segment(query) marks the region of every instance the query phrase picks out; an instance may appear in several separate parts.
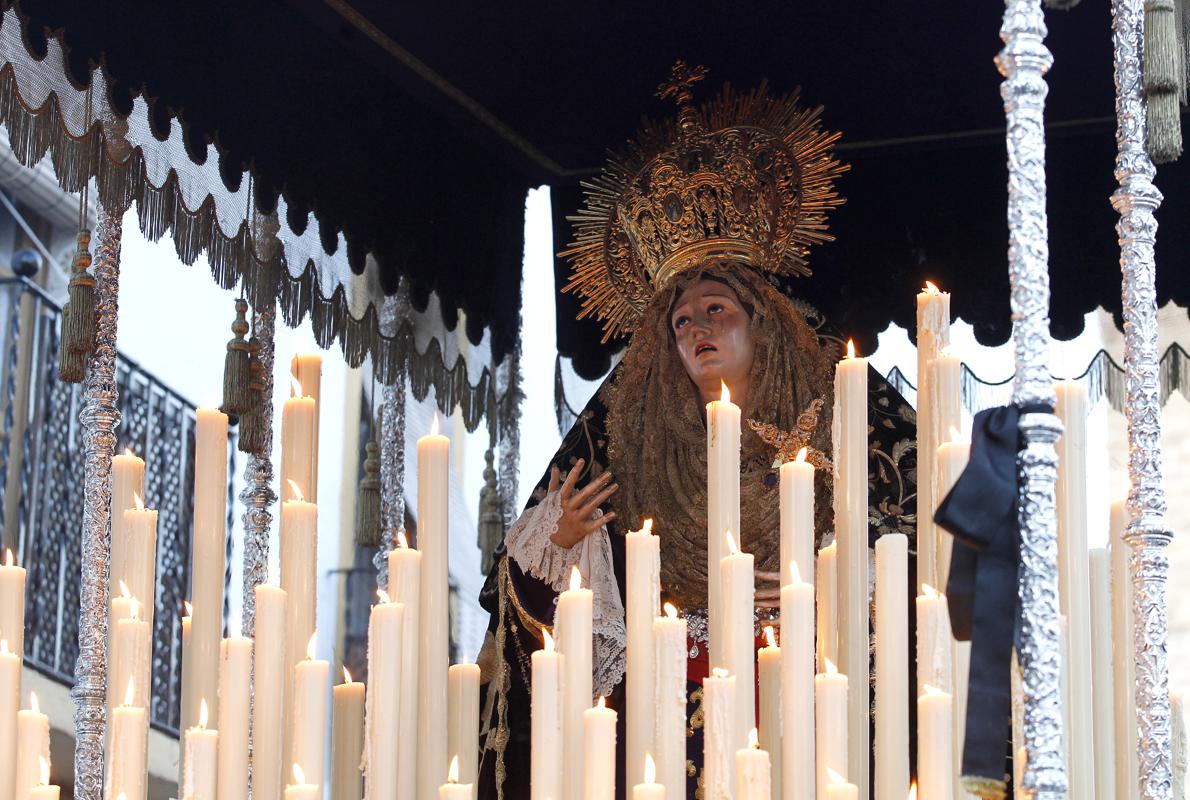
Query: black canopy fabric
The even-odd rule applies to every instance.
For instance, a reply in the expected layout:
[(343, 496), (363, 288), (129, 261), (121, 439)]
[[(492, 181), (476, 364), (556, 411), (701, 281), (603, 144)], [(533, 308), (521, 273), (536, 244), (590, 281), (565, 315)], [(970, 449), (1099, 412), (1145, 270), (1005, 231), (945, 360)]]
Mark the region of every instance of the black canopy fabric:
[[(490, 326), (494, 357), (507, 353), (517, 335), (524, 193), (532, 186), (549, 183), (553, 191), (556, 247), (570, 241), (565, 216), (579, 207), (578, 183), (636, 131), (641, 114), (670, 116), (673, 108), (651, 96), (676, 57), (711, 68), (704, 98), (724, 79), (744, 88), (767, 78), (776, 92), (802, 85), (804, 103), (825, 105), (825, 125), (844, 134), (840, 155), (854, 167), (838, 184), (848, 203), (830, 219), (838, 240), (811, 253), (812, 276), (795, 287), (867, 351), (889, 321), (912, 328), (913, 294), (927, 277), (953, 293), (953, 308), (989, 344), (1005, 341), (1010, 333), (1006, 264), (1006, 175), (1000, 78), (993, 64), (1003, 5), (997, 2), (888, 4), (655, 2), (635, 3), (396, 4), (382, 0), (272, 0), (165, 3), (21, 0), (29, 47), (44, 47), (46, 31), (61, 31), (75, 80), (88, 81), (90, 64), (104, 62), (117, 108), (143, 90), (163, 124), (176, 114), (196, 160), (215, 142), (224, 180), (235, 184), (250, 166), (263, 212), (283, 193), (290, 225), (297, 232), (313, 210), (329, 251), (342, 231), (352, 268), (361, 271), (368, 251), (374, 256), (385, 292), (407, 277), (417, 304), (438, 292), (448, 325), (464, 310), (472, 339)], [(1085, 3), (1068, 12), (1050, 12), (1048, 45), (1055, 55), (1047, 112), (1053, 333), (1067, 339), (1081, 331), (1083, 314), (1100, 305), (1119, 313), (1120, 298), (1112, 171), (1115, 152), (1110, 17), (1105, 4)], [(1190, 168), (1185, 160), (1161, 169), (1156, 182), (1165, 194), (1157, 249), (1159, 302), (1190, 303), (1187, 267)], [(602, 373), (615, 343), (601, 348), (596, 324), (573, 320), (574, 304), (564, 300), (558, 314), (558, 346), (584, 376)]]

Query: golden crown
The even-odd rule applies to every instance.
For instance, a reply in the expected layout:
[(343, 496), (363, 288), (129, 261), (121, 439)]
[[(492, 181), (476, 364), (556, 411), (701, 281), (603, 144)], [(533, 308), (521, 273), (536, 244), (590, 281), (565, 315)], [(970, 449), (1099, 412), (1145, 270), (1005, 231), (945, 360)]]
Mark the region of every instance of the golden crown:
[(834, 189), (834, 179), (849, 168), (833, 157), (832, 148), (841, 134), (823, 131), (820, 120), (822, 108), (802, 109), (796, 92), (783, 97), (768, 96), (765, 85), (742, 96), (726, 86), (717, 98), (696, 108), (691, 103), (693, 85), (707, 74), (702, 66), (689, 69), (681, 60), (673, 66), (671, 80), (659, 88), (658, 97), (673, 97), (680, 107), (677, 119), (647, 126), (621, 155), (612, 156), (597, 179), (584, 183), (586, 205), (573, 217), (575, 241), (559, 255), (570, 259), (574, 270), (564, 290), (582, 296), (581, 319), (592, 315), (603, 323), (604, 340), (631, 332), (653, 295), (681, 272), (700, 265), (725, 262), (739, 264), (780, 275), (809, 275), (807, 256), (811, 245), (834, 239), (827, 233), (826, 212), (844, 202)]

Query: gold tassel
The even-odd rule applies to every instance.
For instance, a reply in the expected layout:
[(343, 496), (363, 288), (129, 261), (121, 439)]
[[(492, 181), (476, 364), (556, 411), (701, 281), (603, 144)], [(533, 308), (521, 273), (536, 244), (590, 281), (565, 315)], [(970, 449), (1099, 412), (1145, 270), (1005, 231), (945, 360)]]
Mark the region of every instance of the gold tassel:
[(1180, 13), (1174, 0), (1146, 0), (1144, 30), (1144, 87), (1147, 98), (1148, 141), (1146, 146), (1154, 163), (1161, 164), (1177, 160), (1183, 148), (1180, 117), (1181, 99), (1185, 90), (1185, 75), (1179, 35), (1182, 22)]
[(489, 447), (485, 454), (486, 465), (483, 473), (485, 484), (481, 491), (477, 543), (482, 555), (481, 571), (484, 575), (490, 571), (494, 552), (504, 538), (504, 525), (502, 504), (497, 485), (497, 475), (493, 466), (494, 456), (493, 448)]
[(77, 246), (73, 262), (73, 271), (69, 286), (69, 300), (63, 310), (62, 329), (59, 351), (59, 378), (65, 382), (76, 383), (84, 380), (86, 357), (94, 347), (96, 331), (95, 278), (86, 270), (92, 265), (89, 249), (91, 230), (81, 229), (78, 235)]
[(241, 413), (238, 448), (242, 452), (259, 456), (263, 455), (263, 405), (265, 401), (263, 394), (263, 368), (259, 360), (261, 344), (257, 336), (252, 336), (247, 345), (249, 407)]
[(357, 547), (372, 548), (379, 546), (381, 539), (381, 513), (378, 446), (375, 440), (370, 440), (366, 446), (366, 457), (364, 463), (364, 476), (360, 483), (358, 502), (358, 516), (356, 536)]
[(235, 301), (236, 317), (231, 327), (234, 337), (227, 344), (223, 382), (223, 397), (222, 410), (225, 414), (234, 415), (244, 414), (253, 406), (253, 400), (249, 387), (250, 378), (249, 347), (245, 337), (249, 330), (249, 326), (245, 316), (249, 304), (242, 298)]

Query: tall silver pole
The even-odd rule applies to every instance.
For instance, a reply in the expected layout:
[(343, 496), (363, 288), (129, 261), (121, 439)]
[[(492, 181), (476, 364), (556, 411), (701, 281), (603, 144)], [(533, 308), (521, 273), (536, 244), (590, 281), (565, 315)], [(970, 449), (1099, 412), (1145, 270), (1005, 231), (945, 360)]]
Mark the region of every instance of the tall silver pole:
[[(996, 62), (1004, 78), (1001, 89), (1007, 118), (1009, 261), (1016, 369), (1012, 400), (1019, 406), (1053, 407), (1056, 399), (1048, 367), (1050, 344), (1044, 121), (1044, 109), (1048, 88), (1044, 78), (1053, 60), (1044, 43), (1046, 29), (1040, 0), (1007, 0), (1000, 36), (1005, 45)], [(1027, 757), (1023, 785), (1029, 797), (1056, 800), (1067, 796), (1067, 777), (1063, 758), (1055, 489), (1058, 462), (1055, 446), (1062, 427), (1054, 413), (1032, 411), (1021, 416), (1020, 427), (1025, 447), (1018, 457), (1021, 556), (1019, 590), (1022, 607), (1020, 658), (1025, 702), (1024, 735)]]
[(270, 508), (276, 501), (277, 497), (271, 486), (274, 474), (272, 459), (273, 391), (274, 340), (276, 311), (275, 306), (254, 309), (255, 334), (260, 344), (259, 360), (262, 368), (261, 433), (262, 455), (249, 454), (244, 474), (245, 486), (239, 497), (245, 506), (243, 518), (245, 534), (243, 589), (243, 636), (255, 636), (255, 587), (268, 579), (269, 535), (272, 518)]
[(1125, 377), (1130, 489), (1127, 502), (1129, 522), (1123, 535), (1131, 550), (1130, 569), (1133, 586), (1134, 641), (1136, 672), (1136, 710), (1139, 735), (1139, 795), (1147, 800), (1168, 800), (1172, 792), (1170, 707), (1168, 694), (1166, 592), (1168, 561), (1165, 548), (1172, 536), (1165, 523), (1166, 503), (1162, 487), (1158, 339), (1154, 246), (1157, 224), (1154, 214), (1163, 197), (1152, 181), (1156, 171), (1145, 149), (1147, 123), (1141, 60), (1144, 26), (1144, 0), (1112, 0), (1118, 150), (1115, 173), (1119, 186), (1111, 200), (1120, 217), (1117, 229), (1121, 251), (1122, 293), (1125, 341)]

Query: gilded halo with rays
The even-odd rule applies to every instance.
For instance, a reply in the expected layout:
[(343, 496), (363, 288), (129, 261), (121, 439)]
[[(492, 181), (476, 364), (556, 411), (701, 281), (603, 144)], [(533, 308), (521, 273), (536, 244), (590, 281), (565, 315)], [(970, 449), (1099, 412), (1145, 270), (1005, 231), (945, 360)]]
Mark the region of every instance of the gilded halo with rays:
[(678, 119), (648, 124), (622, 154), (612, 156), (597, 179), (584, 183), (585, 207), (569, 220), (574, 224), (574, 242), (559, 255), (569, 259), (574, 269), (564, 290), (582, 296), (581, 319), (592, 315), (604, 325), (603, 341), (632, 332), (653, 295), (684, 270), (705, 264), (734, 263), (779, 275), (810, 275), (807, 259), (810, 246), (834, 239), (827, 231), (826, 213), (844, 202), (835, 190), (834, 180), (849, 168), (833, 156), (832, 148), (841, 135), (821, 129), (822, 106), (808, 110), (799, 106), (797, 91), (782, 97), (769, 96), (766, 85), (741, 95), (726, 84), (718, 97), (696, 108), (691, 105), (691, 86), (706, 73), (700, 66), (691, 71), (680, 60), (673, 68), (673, 79), (659, 89), (659, 96), (675, 96), (679, 105)]

